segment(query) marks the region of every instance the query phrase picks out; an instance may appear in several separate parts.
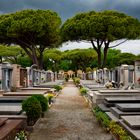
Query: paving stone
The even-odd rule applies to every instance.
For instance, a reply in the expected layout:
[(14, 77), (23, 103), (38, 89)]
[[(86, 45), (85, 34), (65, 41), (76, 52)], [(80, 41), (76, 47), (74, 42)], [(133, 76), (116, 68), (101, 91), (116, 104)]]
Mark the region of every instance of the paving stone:
[(116, 104), (116, 107), (120, 110), (126, 112), (127, 111), (128, 112), (132, 112), (139, 111), (140, 113), (140, 103), (132, 103), (134, 104), (130, 103), (123, 103), (119, 104)]
[(132, 115), (134, 116), (123, 116), (121, 117), (126, 124), (133, 129), (139, 129), (140, 131), (140, 115), (135, 115), (137, 116)]

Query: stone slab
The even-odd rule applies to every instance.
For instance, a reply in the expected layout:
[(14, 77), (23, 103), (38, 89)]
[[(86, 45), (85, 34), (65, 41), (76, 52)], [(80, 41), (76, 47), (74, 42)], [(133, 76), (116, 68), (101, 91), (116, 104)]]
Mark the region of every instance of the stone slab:
[(25, 119), (26, 121), (27, 117), (25, 114), (21, 114), (19, 115), (0, 115), (0, 118), (4, 118), (15, 119)]
[(3, 96), (30, 96), (38, 94), (42, 94), (43, 95), (47, 93), (49, 91), (35, 90), (25, 90), (27, 91), (13, 92), (9, 92), (3, 93)]
[(45, 88), (41, 87), (37, 86), (39, 87), (34, 87), (22, 88), (19, 89), (23, 90), (43, 90), (47, 91), (51, 89), (52, 88), (47, 88), (43, 87)]
[(15, 97), (11, 96), (1, 96), (0, 99), (0, 103), (20, 103), (24, 100), (28, 98), (27, 96), (21, 96), (23, 97), (19, 96), (13, 96)]
[(5, 124), (5, 122), (9, 119), (7, 118), (0, 118), (0, 127)]
[(0, 128), (0, 140), (8, 140), (13, 139), (13, 134), (17, 132), (15, 131), (23, 127), (24, 120), (20, 119), (16, 120), (8, 119), (5, 124), (1, 127)]
[(21, 113), (22, 111), (22, 107), (21, 106), (17, 106), (13, 105), (12, 106), (6, 105), (1, 105), (0, 108), (0, 115), (17, 115)]
[(127, 125), (121, 120), (120, 119), (119, 124), (127, 130), (127, 132), (129, 132), (134, 138), (134, 140), (140, 140), (140, 130), (135, 130), (131, 128)]
[(132, 103), (134, 104), (130, 103), (123, 103), (119, 104), (116, 104), (116, 107), (120, 110), (125, 112), (125, 111), (129, 112), (133, 112), (138, 111), (140, 112), (140, 103)]
[(104, 105), (108, 107), (115, 107), (115, 103), (110, 103), (105, 100), (103, 100)]
[(104, 93), (125, 93), (123, 94), (127, 93), (131, 93), (129, 94), (133, 93), (137, 93), (140, 94), (140, 91), (138, 90), (120, 90), (113, 89), (109, 90), (99, 90), (99, 92), (103, 94)]
[(123, 116), (121, 117), (126, 124), (133, 129), (139, 129), (140, 131), (140, 115), (135, 115), (137, 116), (132, 115), (134, 116)]
[(140, 115), (140, 112), (124, 112), (115, 107), (111, 107), (110, 110), (110, 112), (116, 116), (117, 118), (121, 118), (121, 116), (134, 115)]
[(116, 121), (114, 122), (119, 122), (119, 120), (115, 115), (110, 112), (105, 112), (111, 120)]
[(138, 97), (109, 97), (105, 98), (106, 101), (110, 103), (140, 103), (140, 96), (136, 96)]
[(110, 108), (106, 106), (103, 104), (97, 104), (97, 105), (102, 111), (106, 112), (110, 111)]

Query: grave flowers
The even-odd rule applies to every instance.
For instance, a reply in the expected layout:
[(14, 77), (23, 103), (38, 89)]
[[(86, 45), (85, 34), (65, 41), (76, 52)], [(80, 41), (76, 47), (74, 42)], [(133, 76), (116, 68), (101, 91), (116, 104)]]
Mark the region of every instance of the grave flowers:
[(16, 134), (15, 140), (27, 140), (27, 133), (23, 130), (20, 131), (20, 132)]
[(112, 88), (112, 86), (113, 86), (111, 82), (109, 82), (111, 81), (107, 82), (106, 81), (105, 86), (107, 89)]

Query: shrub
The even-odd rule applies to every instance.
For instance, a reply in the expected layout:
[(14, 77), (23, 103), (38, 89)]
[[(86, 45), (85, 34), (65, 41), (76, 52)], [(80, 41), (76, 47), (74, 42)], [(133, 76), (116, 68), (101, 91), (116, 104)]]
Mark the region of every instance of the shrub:
[(33, 95), (33, 97), (35, 97), (40, 103), (42, 110), (42, 112), (44, 112), (48, 110), (48, 102), (47, 98), (44, 97), (44, 95)]
[(42, 110), (40, 102), (34, 97), (29, 97), (29, 98), (23, 101), (22, 106), (22, 110), (26, 112), (27, 118), (27, 124), (30, 125), (34, 125), (34, 124), (36, 121), (40, 116), (42, 112)]
[(108, 129), (108, 128), (110, 124), (110, 120), (108, 116), (102, 111), (101, 110), (99, 107), (95, 107), (94, 110), (93, 110), (98, 121), (102, 122), (103, 125)]
[(82, 96), (87, 94), (87, 89), (83, 88), (82, 89), (81, 87), (80, 92)]
[(55, 85), (54, 88), (58, 91), (62, 90), (62, 87), (58, 85)]
[(131, 136), (129, 136), (125, 130), (118, 124), (114, 121), (110, 121), (110, 120), (106, 113), (102, 111), (99, 107), (95, 107), (93, 110), (94, 113), (98, 121), (100, 121), (106, 128), (106, 130), (110, 131), (110, 132), (119, 138), (119, 140), (133, 140)]
[(80, 79), (79, 78), (75, 78), (74, 82), (76, 83), (74, 84), (80, 84)]

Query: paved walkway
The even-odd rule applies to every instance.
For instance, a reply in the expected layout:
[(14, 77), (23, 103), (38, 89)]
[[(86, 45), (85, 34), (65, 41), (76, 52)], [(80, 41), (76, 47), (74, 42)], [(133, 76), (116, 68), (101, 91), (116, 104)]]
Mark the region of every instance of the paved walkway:
[(62, 90), (62, 94), (60, 94), (57, 98), (55, 103), (50, 110), (46, 114), (45, 118), (40, 119), (36, 125), (34, 131), (30, 136), (30, 140), (111, 140), (111, 136), (105, 132), (104, 131), (99, 125), (88, 106), (83, 97), (79, 96), (79, 92), (77, 88), (71, 83), (68, 83), (64, 89)]

